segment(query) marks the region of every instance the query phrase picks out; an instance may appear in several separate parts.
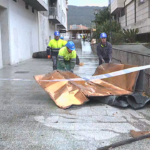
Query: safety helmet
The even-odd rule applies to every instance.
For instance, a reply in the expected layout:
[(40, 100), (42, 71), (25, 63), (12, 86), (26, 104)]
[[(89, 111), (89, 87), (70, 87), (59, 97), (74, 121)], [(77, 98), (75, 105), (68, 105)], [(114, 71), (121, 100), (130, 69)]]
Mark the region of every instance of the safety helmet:
[(105, 33), (101, 33), (100, 36), (100, 38), (107, 38), (107, 34)]
[(55, 31), (54, 34), (54, 36), (60, 36), (60, 35), (59, 31)]
[(63, 40), (64, 38), (65, 37), (61, 37), (59, 38)]
[(73, 51), (74, 49), (75, 51), (75, 44), (71, 41), (69, 41), (66, 45), (66, 47)]

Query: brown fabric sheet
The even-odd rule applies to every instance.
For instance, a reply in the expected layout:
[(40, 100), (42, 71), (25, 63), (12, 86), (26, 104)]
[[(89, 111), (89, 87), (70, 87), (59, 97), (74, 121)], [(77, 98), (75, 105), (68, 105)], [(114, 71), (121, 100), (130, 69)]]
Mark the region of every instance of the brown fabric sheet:
[[(94, 96), (98, 97), (103, 96), (118, 95), (127, 95), (131, 94), (135, 86), (138, 75), (138, 72), (127, 74), (129, 75), (123, 75), (115, 77), (102, 80), (86, 81), (72, 81), (52, 82), (42, 82), (42, 80), (66, 79), (75, 78), (80, 78), (80, 77), (70, 72), (58, 71), (54, 71), (54, 72), (44, 75), (39, 75), (35, 76), (35, 79), (39, 84), (50, 96), (56, 104), (59, 107), (64, 109), (69, 107), (72, 105), (81, 105), (88, 101), (88, 97)], [(103, 65), (98, 67), (95, 72), (94, 75), (99, 75), (116, 71), (122, 70), (128, 68), (135, 67), (130, 65), (110, 64), (105, 64)]]
[[(139, 72), (135, 72), (131, 73), (123, 75), (118, 76), (105, 79), (102, 80), (105, 81), (116, 86), (126, 90), (129, 91), (134, 91), (135, 84), (138, 76)], [(123, 64), (106, 64), (99, 66), (96, 70), (93, 76), (100, 75), (108, 73), (122, 70), (134, 67), (138, 67), (136, 66), (129, 65)]]

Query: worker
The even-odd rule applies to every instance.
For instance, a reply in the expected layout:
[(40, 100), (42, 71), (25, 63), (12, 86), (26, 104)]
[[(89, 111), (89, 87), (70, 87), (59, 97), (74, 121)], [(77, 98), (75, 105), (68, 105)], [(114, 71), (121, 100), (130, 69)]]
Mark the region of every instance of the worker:
[(60, 47), (61, 48), (66, 45), (67, 42), (63, 40), (60, 39), (60, 33), (57, 31), (55, 31), (54, 34), (55, 38), (51, 40), (50, 41), (47, 48), (47, 56), (49, 60), (52, 56), (53, 66), (53, 70), (56, 70), (57, 68), (57, 58)]
[(107, 34), (105, 33), (101, 33), (100, 36), (101, 42), (98, 44), (97, 49), (97, 54), (99, 58), (99, 65), (103, 64), (104, 63), (111, 63), (112, 57), (112, 47), (111, 43), (107, 42), (106, 38), (107, 40)]
[(76, 54), (77, 56), (75, 49), (75, 44), (71, 41), (69, 41), (66, 45), (66, 47), (61, 48), (59, 51), (57, 63), (57, 69), (60, 70), (69, 71), (73, 73), (74, 68), (76, 63)]
[(82, 39), (83, 37), (83, 42), (85, 45), (86, 36), (87, 35), (83, 35)]

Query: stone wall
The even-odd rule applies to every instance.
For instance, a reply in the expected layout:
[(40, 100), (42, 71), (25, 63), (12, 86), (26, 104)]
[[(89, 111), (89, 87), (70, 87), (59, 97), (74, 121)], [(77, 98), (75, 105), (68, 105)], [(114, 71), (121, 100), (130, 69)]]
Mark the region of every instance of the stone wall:
[[(131, 51), (127, 51), (113, 48), (113, 53), (112, 58), (113, 58), (112, 62), (115, 63), (128, 64), (141, 66), (145, 65), (149, 65), (150, 63), (150, 55), (142, 54)], [(150, 69), (148, 69), (143, 72), (145, 72), (144, 85), (144, 93), (145, 91), (147, 95), (150, 95)], [(93, 52), (96, 53), (96, 49), (97, 45), (95, 44), (96, 45), (91, 45)]]
[[(113, 49), (113, 62), (116, 63), (128, 64), (141, 66), (145, 65), (149, 65), (150, 63), (150, 56), (149, 56), (142, 54), (138, 54), (131, 51), (132, 52), (127, 51), (123, 51), (118, 49)], [(148, 96), (149, 94), (150, 96), (150, 69), (148, 69), (143, 72), (145, 72), (144, 85), (144, 90)]]

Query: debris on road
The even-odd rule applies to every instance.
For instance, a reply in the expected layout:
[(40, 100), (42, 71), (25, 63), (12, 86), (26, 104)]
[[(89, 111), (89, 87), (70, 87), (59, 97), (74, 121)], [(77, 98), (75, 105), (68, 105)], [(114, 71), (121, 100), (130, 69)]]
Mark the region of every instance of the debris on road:
[(85, 63), (80, 63), (79, 66), (83, 66), (84, 64)]
[(135, 138), (141, 136), (145, 135), (150, 134), (150, 131), (137, 131), (131, 130), (130, 133), (131, 136)]

